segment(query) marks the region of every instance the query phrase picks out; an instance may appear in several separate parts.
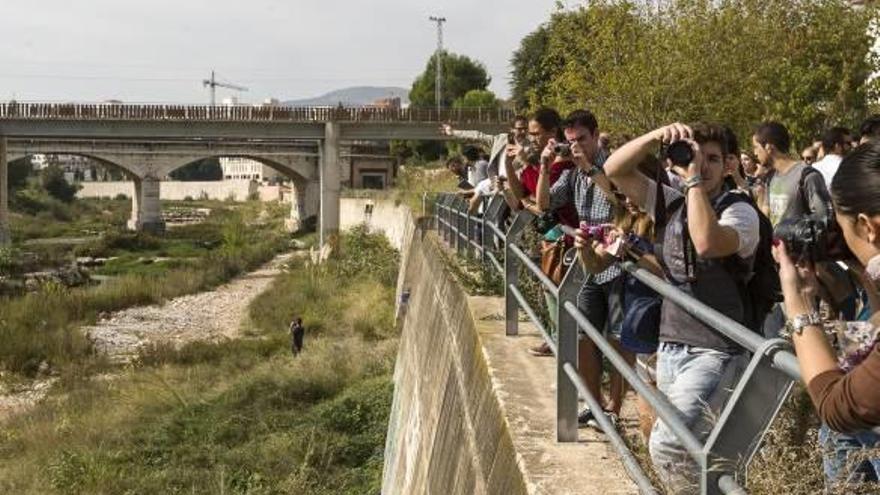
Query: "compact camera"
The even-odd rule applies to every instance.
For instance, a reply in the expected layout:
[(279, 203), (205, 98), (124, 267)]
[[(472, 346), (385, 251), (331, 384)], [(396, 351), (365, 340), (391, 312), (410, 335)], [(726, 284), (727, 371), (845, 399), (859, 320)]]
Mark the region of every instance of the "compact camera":
[(553, 149), (554, 153), (562, 157), (569, 157), (572, 155), (571, 146), (569, 143), (557, 143)]

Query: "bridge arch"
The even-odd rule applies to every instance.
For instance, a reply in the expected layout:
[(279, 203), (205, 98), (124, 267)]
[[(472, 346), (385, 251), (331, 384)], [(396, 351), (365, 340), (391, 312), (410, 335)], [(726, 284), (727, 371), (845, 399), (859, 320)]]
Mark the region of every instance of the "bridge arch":
[(79, 152), (57, 151), (38, 151), (40, 152), (20, 153), (12, 153), (8, 155), (8, 164), (31, 158), (35, 155), (60, 155), (84, 157), (95, 161), (104, 166), (110, 167), (121, 171), (125, 175), (126, 179), (133, 180), (141, 178), (142, 174), (130, 165), (121, 160), (116, 159), (115, 157), (97, 154)]
[(280, 155), (243, 154), (229, 153), (218, 153), (216, 154), (192, 155), (169, 159), (156, 170), (158, 177), (165, 177), (176, 170), (201, 160), (209, 158), (244, 158), (256, 161), (280, 173), (295, 182), (318, 180), (318, 155), (302, 154), (290, 155), (286, 154)]

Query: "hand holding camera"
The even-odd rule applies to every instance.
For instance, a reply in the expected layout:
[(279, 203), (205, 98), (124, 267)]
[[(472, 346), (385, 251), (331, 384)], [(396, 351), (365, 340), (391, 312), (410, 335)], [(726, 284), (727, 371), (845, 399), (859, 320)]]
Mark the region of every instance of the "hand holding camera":
[(700, 175), (703, 163), (703, 157), (698, 143), (693, 140), (693, 129), (681, 123), (675, 123), (656, 130), (653, 138), (661, 143), (661, 157), (675, 173), (684, 178)]
[(558, 144), (556, 140), (551, 138), (545, 147), (542, 151), (540, 157), (540, 162), (542, 166), (547, 166), (553, 163), (557, 155), (556, 151)]

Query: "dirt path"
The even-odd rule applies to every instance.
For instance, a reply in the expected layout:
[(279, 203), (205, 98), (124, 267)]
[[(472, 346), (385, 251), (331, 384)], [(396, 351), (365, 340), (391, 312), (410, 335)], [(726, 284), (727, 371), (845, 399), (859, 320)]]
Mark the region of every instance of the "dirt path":
[[(82, 327), (99, 352), (104, 352), (115, 362), (126, 362), (133, 358), (141, 347), (150, 344), (159, 343), (179, 346), (192, 341), (216, 341), (238, 336), (241, 323), (246, 319), (249, 303), (267, 288), (280, 272), (283, 264), (294, 255), (287, 253), (278, 256), (262, 267), (237, 278), (211, 291), (174, 298), (162, 305), (157, 305), (131, 308), (118, 312), (92, 326)], [(0, 383), (0, 420), (24, 411), (36, 404), (49, 390), (54, 379), (50, 378), (10, 386)]]

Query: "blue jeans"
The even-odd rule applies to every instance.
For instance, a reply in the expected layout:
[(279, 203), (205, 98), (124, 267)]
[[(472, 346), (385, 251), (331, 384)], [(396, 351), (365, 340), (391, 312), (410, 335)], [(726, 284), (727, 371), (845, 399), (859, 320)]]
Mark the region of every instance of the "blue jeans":
[(864, 482), (875, 482), (880, 481), (880, 455), (868, 458), (855, 457), (862, 451), (880, 447), (880, 435), (870, 430), (856, 433), (845, 434), (833, 431), (824, 423), (819, 430), (819, 443), (823, 452), (823, 468), (825, 476), (826, 490), (835, 485)]
[[(657, 387), (678, 411), (681, 419), (698, 440), (705, 441), (714, 426), (715, 420), (732, 392), (747, 362), (744, 354), (732, 354), (711, 349), (694, 347), (682, 344), (661, 342), (657, 352)], [(655, 470), (672, 494), (699, 493), (699, 468), (673, 431), (658, 417), (651, 434), (649, 448)]]

